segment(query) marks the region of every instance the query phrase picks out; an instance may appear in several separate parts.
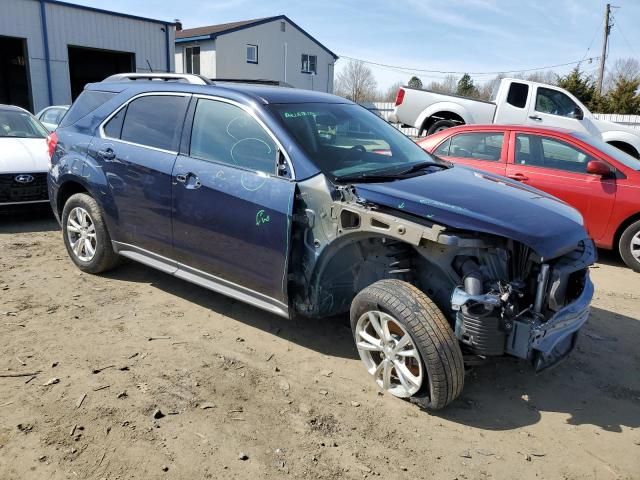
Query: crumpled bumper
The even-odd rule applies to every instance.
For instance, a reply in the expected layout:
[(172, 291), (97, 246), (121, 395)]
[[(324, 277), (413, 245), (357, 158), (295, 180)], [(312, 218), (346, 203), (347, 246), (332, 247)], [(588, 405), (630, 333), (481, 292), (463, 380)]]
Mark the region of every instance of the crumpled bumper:
[(510, 333), (507, 343), (507, 353), (522, 358), (530, 359), (536, 371), (540, 371), (553, 365), (568, 355), (574, 348), (579, 330), (588, 319), (590, 311), (590, 303), (594, 293), (594, 286), (587, 272), (583, 291), (577, 299), (557, 312), (546, 322), (527, 323), (523, 322), (514, 322), (514, 327)]

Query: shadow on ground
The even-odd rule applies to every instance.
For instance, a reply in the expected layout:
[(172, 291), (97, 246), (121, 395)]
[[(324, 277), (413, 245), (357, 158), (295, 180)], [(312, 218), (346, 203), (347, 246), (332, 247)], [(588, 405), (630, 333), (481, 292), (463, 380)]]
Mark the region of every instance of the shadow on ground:
[[(463, 396), (445, 410), (436, 414), (445, 419), (481, 429), (504, 430), (519, 428), (537, 423), (543, 414), (550, 412), (566, 414), (566, 426), (590, 424), (609, 431), (619, 432), (623, 427), (640, 428), (640, 353), (634, 340), (640, 338), (640, 320), (595, 308), (575, 350), (568, 359), (551, 369), (535, 375), (527, 363), (508, 358), (491, 361), (468, 372)], [(147, 283), (157, 288), (248, 325), (326, 355), (352, 359), (358, 358), (346, 317), (287, 320), (142, 266), (128, 262), (109, 274), (109, 278)]]
[(184, 299), (216, 313), (221, 314), (255, 328), (327, 355), (343, 358), (354, 359), (359, 358), (353, 340), (347, 315), (317, 319), (313, 319), (301, 317), (289, 320), (261, 310), (239, 301), (234, 300), (225, 296), (130, 261), (126, 261), (118, 268), (106, 274), (111, 279), (147, 283), (170, 294)]
[(8, 234), (37, 232), (44, 232), (60, 230), (60, 227), (55, 218), (49, 205), (36, 208), (31, 208), (23, 207), (9, 211), (0, 212), (0, 234)]
[(437, 414), (443, 418), (473, 427), (492, 430), (507, 430), (535, 424), (540, 420), (541, 416), (551, 412), (566, 414), (566, 427), (590, 424), (611, 432), (621, 432), (623, 428), (640, 428), (640, 351), (637, 347), (637, 340), (640, 336), (640, 320), (593, 307), (591, 318), (581, 332), (577, 347), (567, 359), (552, 369), (535, 375), (527, 364), (509, 359), (492, 362), (477, 368), (467, 375), (465, 389), (461, 398), (452, 404), (450, 408)]

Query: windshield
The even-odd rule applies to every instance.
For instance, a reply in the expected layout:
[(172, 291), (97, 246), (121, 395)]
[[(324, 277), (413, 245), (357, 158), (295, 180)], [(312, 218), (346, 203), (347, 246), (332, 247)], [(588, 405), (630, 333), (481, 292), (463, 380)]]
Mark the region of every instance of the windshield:
[(629, 168), (640, 171), (640, 160), (607, 143), (600, 139), (581, 133), (576, 132), (572, 134), (577, 138), (593, 146)]
[(404, 171), (415, 165), (436, 160), (411, 140), (378, 116), (358, 105), (350, 104), (306, 103), (304, 104), (275, 104), (270, 107), (320, 170), (335, 180), (348, 177)]
[(0, 110), (0, 138), (8, 137), (21, 138), (45, 138), (47, 134), (46, 129), (30, 114), (26, 112)]

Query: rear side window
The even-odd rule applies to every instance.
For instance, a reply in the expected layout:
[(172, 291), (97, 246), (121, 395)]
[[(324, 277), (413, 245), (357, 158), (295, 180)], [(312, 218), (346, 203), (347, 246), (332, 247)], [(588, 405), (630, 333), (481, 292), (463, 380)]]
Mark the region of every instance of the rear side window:
[(500, 161), (504, 137), (504, 133), (500, 132), (487, 132), (483, 133), (465, 133), (456, 135), (451, 140), (448, 155), (452, 157), (465, 158), (489, 161)]
[(127, 108), (125, 107), (117, 112), (104, 126), (104, 132), (106, 136), (112, 138), (119, 139), (121, 135), (123, 123)]
[(111, 118), (104, 128), (105, 136), (145, 146), (172, 151), (177, 151), (188, 101), (188, 97), (169, 95), (153, 95), (138, 98), (129, 103), (127, 107)]
[(526, 104), (528, 95), (529, 87), (527, 84), (512, 82), (508, 94), (507, 99), (507, 103), (516, 107), (520, 108), (524, 108)]
[(91, 90), (84, 90), (72, 105), (62, 120), (60, 127), (65, 127), (73, 124), (105, 103), (116, 95), (117, 93)]

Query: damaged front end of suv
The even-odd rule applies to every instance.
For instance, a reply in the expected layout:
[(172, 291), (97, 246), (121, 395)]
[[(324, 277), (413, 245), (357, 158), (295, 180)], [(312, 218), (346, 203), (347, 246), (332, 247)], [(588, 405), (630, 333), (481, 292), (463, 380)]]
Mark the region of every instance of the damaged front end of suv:
[[(349, 183), (337, 186), (320, 175), (300, 184), (294, 211), (294, 236), (291, 259), (296, 271), (290, 275), (289, 293), (294, 295), (294, 308), (303, 315), (324, 316), (350, 311), (356, 344), (363, 362), (380, 387), (399, 397), (423, 397), (427, 408), (443, 408), (463, 390), (463, 360), (509, 355), (529, 361), (537, 372), (558, 362), (574, 348), (578, 331), (588, 318), (593, 289), (587, 268), (595, 261), (595, 247), (581, 226), (581, 219), (573, 209), (547, 195), (495, 176), (459, 167), (386, 183)], [(497, 196), (488, 192), (497, 187), (503, 191)]]

